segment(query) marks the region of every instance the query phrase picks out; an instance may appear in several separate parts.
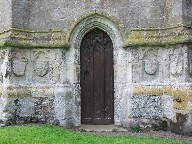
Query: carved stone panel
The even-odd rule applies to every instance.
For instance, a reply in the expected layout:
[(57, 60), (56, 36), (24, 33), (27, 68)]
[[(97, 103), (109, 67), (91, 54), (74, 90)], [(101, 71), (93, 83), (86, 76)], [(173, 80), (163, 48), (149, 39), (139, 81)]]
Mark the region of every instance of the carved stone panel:
[(26, 61), (14, 60), (12, 63), (12, 69), (15, 76), (20, 77), (18, 76), (23, 76), (25, 74), (27, 62)]
[(158, 49), (157, 50), (155, 49), (148, 49), (148, 50), (144, 52), (142, 62), (142, 72), (143, 78), (142, 76), (142, 81), (149, 81), (156, 80), (158, 78), (159, 72), (159, 64)]
[(50, 65), (51, 59), (55, 60), (54, 55), (55, 54), (50, 52), (52, 51), (45, 49), (36, 49), (38, 50), (33, 50), (32, 53), (32, 59), (33, 71), (32, 76), (33, 74), (33, 80), (36, 82), (45, 83), (49, 82), (49, 77)]
[(182, 75), (183, 73), (184, 62), (183, 61), (183, 53), (181, 48), (176, 48), (176, 50), (175, 48), (170, 56), (170, 74), (173, 76), (177, 76), (175, 77)]
[(143, 59), (144, 69), (145, 72), (150, 75), (153, 75), (157, 72), (159, 65), (157, 51), (153, 50), (150, 50), (146, 52)]
[(38, 76), (43, 77), (48, 73), (49, 67), (49, 62), (45, 61), (38, 61), (36, 62), (35, 62), (34, 66), (35, 64), (34, 68), (35, 66), (35, 72)]
[(12, 79), (18, 81), (19, 81), (25, 80), (26, 76), (25, 78), (27, 72), (26, 71), (29, 59), (28, 52), (29, 52), (28, 50), (14, 49), (11, 52), (11, 65)]

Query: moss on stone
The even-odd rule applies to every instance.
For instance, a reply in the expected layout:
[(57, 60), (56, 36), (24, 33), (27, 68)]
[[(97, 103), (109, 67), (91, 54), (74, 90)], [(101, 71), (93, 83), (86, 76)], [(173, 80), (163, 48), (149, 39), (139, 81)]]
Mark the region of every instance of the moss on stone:
[(147, 96), (145, 95), (154, 96), (161, 96), (163, 94), (163, 90), (160, 88), (145, 87), (136, 87), (135, 89), (134, 87), (133, 94), (135, 96), (144, 96), (142, 95)]
[[(54, 93), (52, 88), (48, 86), (46, 86), (39, 88), (35, 88), (24, 86), (20, 86), (16, 87), (8, 87), (6, 90), (6, 91), (8, 98), (20, 98), (35, 97), (46, 97), (44, 96), (48, 97), (49, 95), (53, 95), (53, 93)], [(33, 95), (37, 92), (39, 94), (45, 94), (43, 95)]]
[(176, 88), (173, 86), (167, 86), (156, 88), (157, 87), (145, 86), (138, 86), (140, 87), (135, 87), (133, 90), (133, 95), (136, 96), (167, 96), (173, 96), (174, 104), (174, 109), (183, 110), (188, 110), (188, 104), (192, 99), (191, 94), (192, 96), (192, 92), (191, 88), (181, 88), (183, 87)]
[(173, 94), (172, 87), (170, 86), (167, 86), (163, 87), (163, 94), (166, 95), (172, 96)]
[[(27, 47), (44, 48), (42, 47), (49, 48), (47, 47), (54, 48), (69, 48), (69, 39), (71, 34), (77, 25), (81, 23), (83, 20), (96, 17), (101, 18), (107, 19), (115, 24), (121, 33), (125, 35), (126, 31), (122, 28), (120, 27), (120, 23), (114, 18), (104, 14), (100, 14), (100, 13), (94, 11), (82, 16), (76, 21), (75, 21), (71, 24), (71, 28), (67, 32), (63, 32), (60, 30), (56, 29), (48, 31), (36, 31), (20, 29), (13, 28), (0, 32), (0, 47), (8, 46), (17, 47)], [(124, 47), (135, 47), (142, 46), (146, 47), (153, 46), (159, 46), (174, 45), (179, 44), (192, 43), (192, 37), (189, 31), (189, 28), (183, 25), (178, 25), (174, 26), (165, 28), (133, 28), (131, 33), (127, 34), (123, 39), (125, 39), (125, 42)]]
[(8, 98), (22, 98), (31, 97), (31, 89), (28, 87), (8, 87), (6, 91), (7, 91), (7, 94)]
[(59, 30), (43, 31), (34, 31), (19, 29), (10, 29), (0, 33), (0, 46), (1, 48), (11, 46), (11, 47), (28, 48), (69, 48), (70, 46), (67, 40), (66, 35), (65, 33)]
[(132, 29), (132, 31), (131, 33), (127, 35), (127, 37), (125, 41), (125, 47), (130, 47), (147, 46), (161, 46), (172, 45), (188, 43), (192, 43), (192, 37), (189, 31), (189, 28), (185, 26), (181, 25), (179, 25), (175, 26), (166, 28), (144, 28)]

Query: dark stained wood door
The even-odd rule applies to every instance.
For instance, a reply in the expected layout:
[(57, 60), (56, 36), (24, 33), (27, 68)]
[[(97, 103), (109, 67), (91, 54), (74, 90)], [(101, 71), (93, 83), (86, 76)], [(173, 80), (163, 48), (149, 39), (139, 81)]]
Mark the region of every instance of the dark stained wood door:
[(113, 47), (112, 42), (109, 36), (104, 32), (98, 29), (95, 29), (85, 35), (82, 41), (80, 51), (80, 57), (81, 71), (80, 75), (81, 79), (80, 78), (81, 92), (81, 118), (82, 124), (109, 124), (114, 124), (114, 81), (113, 58)]

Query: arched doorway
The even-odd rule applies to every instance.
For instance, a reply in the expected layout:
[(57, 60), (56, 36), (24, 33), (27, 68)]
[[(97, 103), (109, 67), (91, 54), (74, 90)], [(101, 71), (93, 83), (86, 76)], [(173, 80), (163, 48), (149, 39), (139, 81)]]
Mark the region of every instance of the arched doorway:
[(114, 124), (114, 79), (113, 56), (113, 45), (111, 40), (109, 36), (104, 32), (98, 29), (94, 29), (86, 34), (82, 40), (80, 48), (80, 60), (81, 70), (80, 74), (81, 98), (81, 123), (84, 124)]

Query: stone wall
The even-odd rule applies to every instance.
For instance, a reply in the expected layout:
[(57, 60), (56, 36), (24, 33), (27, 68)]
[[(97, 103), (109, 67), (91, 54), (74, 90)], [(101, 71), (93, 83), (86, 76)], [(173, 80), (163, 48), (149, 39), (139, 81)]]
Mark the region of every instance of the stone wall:
[(29, 23), (29, 19), (31, 11), (30, 6), (32, 1), (28, 0), (12, 0), (12, 19), (13, 17), (12, 23), (12, 27), (22, 29), (28, 29)]
[[(64, 75), (66, 72), (66, 63), (65, 56), (66, 50), (60, 49), (30, 49), (8, 48), (1, 51), (1, 54), (7, 55), (2, 59), (1, 70), (3, 82), (3, 87), (1, 99), (1, 102), (5, 104), (5, 105), (1, 110), (2, 113), (6, 114), (2, 119), (8, 122), (5, 123), (13, 123), (35, 121), (47, 122), (56, 123), (62, 125), (66, 125), (65, 122), (68, 117), (64, 115), (68, 109), (67, 108), (66, 103), (69, 103), (73, 97), (68, 91), (71, 91), (67, 83), (67, 79)], [(62, 119), (61, 122), (58, 120)]]
[(111, 0), (91, 0), (79, 1), (75, 0), (67, 1), (69, 0), (59, 1), (55, 2), (54, 0), (49, 1), (49, 4), (45, 1), (38, 1), (34, 0), (31, 5), (30, 21), (29, 26), (31, 29), (38, 30), (53, 29), (57, 28), (66, 30), (70, 29), (71, 25), (77, 22), (80, 17), (91, 12), (96, 11), (112, 17), (118, 21), (120, 26), (128, 31), (134, 27), (161, 27), (166, 25), (165, 21), (166, 17), (166, 1), (142, 0), (144, 1), (137, 0), (133, 1), (129, 0), (121, 0), (117, 1)]
[(0, 32), (1, 32), (12, 27), (12, 0), (1, 0), (0, 3)]
[[(165, 126), (167, 129), (177, 133), (184, 134), (191, 134), (191, 130), (186, 130), (186, 126), (191, 128), (191, 123), (189, 119), (191, 112), (191, 74), (190, 70), (191, 64), (190, 60), (191, 54), (191, 48), (186, 45), (171, 45), (169, 46), (161, 47), (157, 46), (153, 47), (139, 47), (129, 48), (128, 50), (130, 53), (130, 67), (132, 67), (132, 89), (129, 91), (132, 91), (132, 95), (130, 100), (131, 104), (130, 105), (131, 111), (129, 117), (132, 124), (138, 123), (145, 128), (155, 128), (156, 126), (161, 127), (160, 129), (164, 130)], [(183, 123), (180, 128), (177, 127)]]
[(191, 135), (192, 124), (191, 120), (192, 106), (192, 61), (191, 10), (191, 4), (190, 0), (134, 0), (122, 0), (118, 1), (110, 0), (91, 0), (79, 1), (73, 0), (55, 1), (35, 0), (31, 1), (25, 0), (0, 1), (0, 17), (2, 22), (0, 24), (0, 95), (0, 123), (10, 124), (14, 124), (26, 122), (36, 122), (51, 123), (67, 127), (80, 126), (81, 122), (80, 67), (80, 47), (82, 38), (86, 33), (95, 28), (101, 29), (109, 35), (113, 43), (114, 51), (113, 57), (114, 61), (114, 124), (127, 127), (138, 124), (144, 128), (170, 130), (177, 133)]
[(185, 0), (183, 4), (183, 16), (184, 24), (187, 25), (191, 26), (192, 24), (191, 20), (192, 16), (192, 8), (191, 10), (192, 6), (192, 1), (188, 0)]

